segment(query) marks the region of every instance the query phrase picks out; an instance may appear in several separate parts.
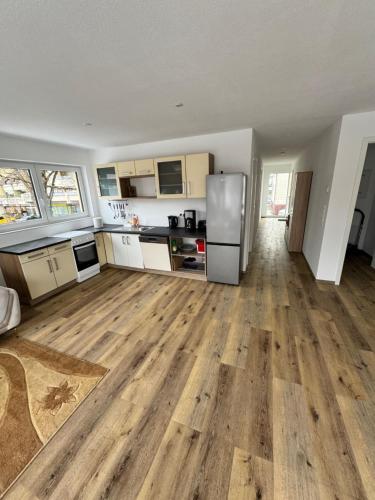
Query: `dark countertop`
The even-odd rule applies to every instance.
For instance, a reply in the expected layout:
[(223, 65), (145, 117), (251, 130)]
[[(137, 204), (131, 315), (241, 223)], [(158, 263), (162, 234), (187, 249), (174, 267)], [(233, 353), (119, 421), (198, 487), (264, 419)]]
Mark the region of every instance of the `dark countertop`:
[(94, 233), (103, 232), (110, 232), (124, 234), (142, 234), (150, 236), (162, 236), (178, 238), (205, 238), (206, 236), (205, 231), (199, 231), (189, 232), (184, 228), (178, 227), (180, 228), (170, 229), (169, 227), (161, 226), (156, 226), (144, 231), (140, 231), (139, 229), (134, 229), (126, 228), (121, 225), (105, 224), (102, 228), (97, 229), (92, 226), (88, 227), (82, 228), (82, 230), (90, 231)]
[(4, 253), (20, 255), (41, 249), (58, 244), (63, 242), (70, 241), (70, 238), (48, 237), (30, 241), (6, 247), (0, 248), (0, 253)]
[[(78, 229), (76, 230), (89, 231), (94, 233), (107, 232), (123, 234), (142, 234), (150, 236), (164, 236), (174, 238), (205, 238), (205, 232), (200, 231), (190, 232), (186, 231), (185, 228), (170, 229), (169, 227), (163, 227), (161, 226), (143, 231), (135, 229), (130, 229), (126, 228), (121, 225), (105, 224), (102, 228), (95, 228), (92, 226)], [(63, 242), (70, 241), (70, 238), (49, 237), (38, 239), (15, 245), (0, 248), (0, 253), (5, 253), (9, 254), (20, 255), (58, 244)]]

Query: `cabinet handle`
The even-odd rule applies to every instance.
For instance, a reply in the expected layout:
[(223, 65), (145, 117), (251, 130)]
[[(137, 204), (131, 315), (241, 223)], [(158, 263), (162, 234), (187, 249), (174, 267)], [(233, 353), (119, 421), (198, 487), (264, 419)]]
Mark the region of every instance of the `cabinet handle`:
[(55, 264), (56, 270), (59, 270), (58, 262), (56, 258), (54, 257), (53, 256), (53, 260)]
[(126, 237), (127, 245), (130, 245), (130, 241), (129, 236)]
[(50, 260), (51, 259), (47, 259), (47, 262), (49, 267), (50, 273), (53, 273), (53, 269), (52, 264)]
[(186, 194), (185, 183), (185, 181), (182, 181), (182, 191), (183, 189), (182, 194)]
[(190, 195), (191, 194), (190, 181), (187, 182), (187, 187), (188, 195)]
[(37, 254), (30, 255), (26, 258), (31, 259), (32, 259), (37, 257), (45, 255), (44, 254), (44, 252), (39, 252), (41, 253), (35, 253)]
[(126, 243), (125, 240), (125, 236), (122, 236), (122, 242), (125, 246)]

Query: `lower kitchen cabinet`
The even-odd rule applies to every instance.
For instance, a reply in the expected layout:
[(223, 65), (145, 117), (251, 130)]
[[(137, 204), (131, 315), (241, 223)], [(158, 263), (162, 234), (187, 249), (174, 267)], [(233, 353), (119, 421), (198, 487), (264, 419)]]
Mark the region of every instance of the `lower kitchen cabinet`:
[(52, 256), (52, 260), (57, 286), (61, 286), (74, 280), (77, 278), (77, 272), (73, 253), (71, 249), (57, 252)]
[(114, 261), (115, 264), (121, 266), (137, 268), (144, 268), (143, 258), (138, 235), (120, 234), (116, 234), (112, 233), (112, 242)]
[[(53, 290), (57, 287), (57, 284), (50, 256), (48, 256), (28, 262), (22, 263), (22, 270), (31, 299), (34, 299), (47, 293)], [(7, 281), (7, 285), (10, 286), (10, 285)]]
[(95, 235), (95, 239), (98, 256), (100, 266), (106, 265), (107, 261), (106, 251), (105, 248), (103, 235), (102, 233), (98, 233)]
[(14, 288), (18, 293), (22, 302), (31, 302), (35, 301), (41, 297), (58, 289), (62, 286), (75, 281), (77, 277), (77, 271), (74, 256), (70, 243), (64, 243), (20, 255), (8, 254), (0, 254), (0, 262), (6, 283), (10, 288)]
[(110, 264), (115, 264), (113, 248), (112, 235), (111, 233), (102, 233), (106, 257), (106, 261)]
[(143, 257), (138, 235), (126, 235), (127, 239), (127, 246), (128, 262), (129, 262), (128, 266), (138, 268), (144, 268)]

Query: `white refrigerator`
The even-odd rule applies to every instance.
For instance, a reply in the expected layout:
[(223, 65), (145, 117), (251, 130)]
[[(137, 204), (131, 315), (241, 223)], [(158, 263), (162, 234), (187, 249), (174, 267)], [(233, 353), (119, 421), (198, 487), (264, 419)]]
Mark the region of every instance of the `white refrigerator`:
[(241, 263), (243, 250), (245, 210), (246, 204), (246, 175), (239, 173), (232, 174), (217, 174), (207, 176), (207, 217), (206, 221), (207, 229), (207, 277), (208, 281), (238, 285), (240, 278)]

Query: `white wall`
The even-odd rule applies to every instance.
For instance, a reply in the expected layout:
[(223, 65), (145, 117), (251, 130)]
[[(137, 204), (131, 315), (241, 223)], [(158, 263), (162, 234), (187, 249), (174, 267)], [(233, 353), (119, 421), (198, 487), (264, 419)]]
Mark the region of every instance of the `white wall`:
[[(97, 209), (92, 205), (90, 198), (90, 194), (94, 188), (94, 181), (91, 169), (87, 167), (90, 163), (89, 150), (68, 146), (40, 141), (19, 137), (0, 134), (0, 159), (38, 162), (45, 163), (54, 163), (78, 166), (82, 166), (84, 181), (87, 186), (88, 194), (89, 212), (92, 213)], [(86, 226), (91, 224), (91, 218), (86, 217), (81, 219), (70, 222), (48, 224), (26, 229), (12, 229), (6, 233), (0, 233), (0, 247), (11, 245), (51, 235), (52, 234)], [(4, 284), (2, 276), (0, 274), (0, 283)]]
[[(372, 208), (375, 202), (375, 144), (369, 144), (363, 169), (366, 173), (366, 177), (362, 178), (360, 186), (363, 186), (358, 193), (356, 204), (356, 208), (362, 210), (365, 215), (364, 223), (359, 242), (358, 247), (371, 255), (373, 254), (375, 241), (375, 221), (371, 221), (371, 216)], [(353, 243), (358, 233), (360, 217), (357, 214), (353, 219), (349, 241)]]
[(319, 268), (319, 278), (333, 280), (338, 284), (340, 281), (351, 224), (367, 149), (368, 143), (375, 142), (375, 112), (346, 115), (342, 118), (342, 123), (337, 153), (331, 192), (324, 231)]
[(253, 131), (252, 149), (251, 156), (251, 171), (249, 180), (251, 191), (249, 196), (250, 200), (250, 234), (248, 251), (252, 252), (259, 222), (260, 214), (260, 196), (262, 173), (262, 166), (257, 138), (257, 134)]
[[(190, 153), (209, 152), (213, 153), (215, 157), (215, 171), (227, 173), (232, 172), (244, 172), (250, 181), (251, 168), (253, 133), (252, 128), (234, 131), (173, 139), (127, 146), (98, 149), (92, 153), (92, 164), (105, 163), (115, 161), (158, 157)], [(205, 218), (206, 205), (204, 199), (190, 200), (140, 200), (129, 201), (132, 209), (140, 218), (142, 224), (147, 224), (166, 226), (168, 225), (167, 215), (177, 215), (185, 209), (196, 209), (199, 213), (199, 218)], [(250, 248), (250, 214), (251, 182), (248, 182), (247, 215), (245, 238), (245, 248)], [(119, 221), (114, 220), (107, 201), (99, 199), (99, 210), (106, 223), (114, 223)], [(243, 270), (247, 267), (248, 253), (244, 252)]]
[(332, 181), (334, 172), (337, 149), (340, 134), (341, 120), (332, 125), (311, 143), (303, 152), (297, 160), (294, 166), (295, 172), (304, 171), (313, 171), (312, 181), (303, 247), (303, 252), (310, 267), (315, 277), (319, 279), (334, 281), (332, 273), (326, 273), (326, 261), (321, 262), (321, 254), (324, 235), (327, 209), (329, 203)]

